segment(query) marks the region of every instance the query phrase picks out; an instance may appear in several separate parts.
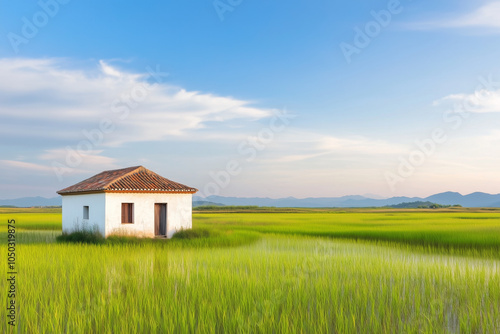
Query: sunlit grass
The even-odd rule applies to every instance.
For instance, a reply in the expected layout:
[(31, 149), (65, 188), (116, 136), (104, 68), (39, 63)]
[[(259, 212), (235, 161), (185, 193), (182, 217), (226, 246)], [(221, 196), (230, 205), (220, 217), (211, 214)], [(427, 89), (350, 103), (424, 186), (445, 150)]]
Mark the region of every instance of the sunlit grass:
[[(32, 244), (19, 246), (19, 282), (21, 286), (19, 303), (22, 307), (19, 320), (20, 332), (116, 333), (147, 332), (333, 332), (340, 333), (365, 332), (375, 333), (394, 332), (416, 333), (435, 332), (494, 333), (500, 331), (500, 264), (498, 260), (469, 259), (457, 256), (415, 254), (409, 249), (379, 246), (363, 242), (355, 243), (314, 238), (267, 235), (258, 242), (231, 250), (224, 248), (195, 248), (157, 247), (151, 244), (138, 247), (132, 244), (112, 245)], [(0, 289), (6, 288), (2, 281)]]
[[(18, 325), (13, 332), (28, 333), (167, 333), (175, 332), (330, 333), (500, 333), (500, 264), (499, 255), (500, 213), (451, 213), (390, 212), (367, 213), (296, 213), (194, 214), (194, 229), (170, 240), (111, 237), (102, 245), (55, 243), (56, 236), (60, 235), (60, 214), (51, 212), (38, 214), (21, 212), (15, 218), (20, 229), (17, 234), (18, 292)], [(0, 326), (0, 332), (10, 332), (4, 320)], [(0, 231), (1, 244), (6, 245), (6, 233)], [(0, 291), (6, 291), (6, 280), (0, 280)], [(13, 213), (4, 213), (0, 219), (12, 218)], [(0, 257), (0, 266), (6, 268), (5, 257)]]
[(488, 253), (494, 251), (500, 253), (500, 213), (470, 213), (464, 212), (452, 213), (386, 212), (372, 213), (347, 212), (343, 213), (275, 213), (257, 214), (245, 213), (223, 214), (196, 214), (194, 218), (197, 226), (221, 229), (249, 230), (265, 233), (312, 236), (347, 239), (392, 242), (439, 248), (456, 248), (483, 249)]
[(0, 231), (7, 228), (7, 221), (15, 219), (18, 230), (57, 230), (61, 231), (62, 225), (61, 209), (33, 209), (29, 208), (9, 209), (0, 210)]

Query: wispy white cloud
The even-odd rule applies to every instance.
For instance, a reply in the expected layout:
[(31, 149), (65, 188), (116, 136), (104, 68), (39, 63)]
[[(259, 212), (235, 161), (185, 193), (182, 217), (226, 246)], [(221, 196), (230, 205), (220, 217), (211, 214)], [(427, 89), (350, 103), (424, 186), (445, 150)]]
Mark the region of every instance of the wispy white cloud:
[(465, 14), (457, 18), (453, 19), (443, 22), (444, 26), (457, 27), (489, 27), (500, 28), (500, 1), (496, 1), (484, 4), (473, 12)]
[(436, 20), (417, 22), (409, 24), (410, 28), (426, 30), (428, 29), (451, 28), (486, 28), (488, 32), (500, 32), (500, 1), (493, 1), (491, 2), (483, 3), (478, 7), (466, 13), (459, 14), (450, 17), (446, 17)]
[[(303, 130), (293, 129), (282, 136), (277, 144), (270, 147), (271, 157), (266, 162), (279, 163), (286, 163), (317, 159), (331, 161), (337, 159), (344, 159), (348, 157), (356, 156), (356, 160), (365, 162), (367, 166), (373, 166), (388, 156), (395, 156), (406, 152), (408, 148), (406, 146), (377, 139), (362, 137), (355, 137), (351, 138), (338, 136), (319, 134)], [(330, 158), (325, 158), (325, 156), (330, 156)]]
[[(122, 167), (118, 164), (116, 159), (102, 155), (103, 151), (99, 150), (95, 150), (86, 152), (79, 152), (71, 151), (66, 148), (64, 149), (52, 149), (46, 150), (37, 157), (39, 161), (43, 161), (50, 165), (50, 162), (57, 161), (65, 165), (65, 173), (70, 174), (80, 174), (92, 172), (98, 172), (104, 170), (109, 170)], [(53, 171), (53, 167), (51, 167), (51, 171)]]
[(119, 71), (110, 66), (105, 62), (102, 60), (101, 59), (99, 63), (101, 67), (103, 73), (109, 76), (121, 78), (119, 77), (122, 77), (122, 73)]
[(397, 144), (371, 138), (362, 137), (344, 138), (329, 136), (320, 136), (318, 139), (318, 148), (324, 150), (327, 152), (337, 152), (341, 151), (347, 153), (362, 153), (371, 155), (398, 154), (404, 151), (404, 147)]
[(464, 109), (468, 112), (479, 113), (493, 113), (500, 112), (500, 90), (487, 90), (483, 89), (470, 94), (451, 94), (440, 99), (436, 101), (434, 101), (433, 105), (436, 106), (442, 105), (447, 103), (451, 103), (457, 105), (462, 105)]
[(31, 162), (19, 160), (0, 160), (0, 168), (13, 170), (17, 170), (19, 173), (24, 172), (34, 173), (38, 175), (50, 175), (54, 173), (54, 167), (50, 165), (52, 161), (59, 161), (66, 162), (66, 158), (70, 160), (70, 162), (66, 164), (64, 172), (65, 174), (72, 175), (87, 174), (93, 172), (98, 172), (103, 170), (120, 168), (121, 166), (117, 163), (116, 159), (101, 155), (102, 151), (96, 151), (85, 153), (71, 153), (64, 149), (50, 149), (52, 150), (47, 150), (31, 160), (36, 162)]
[(216, 133), (218, 124), (226, 123), (243, 123), (249, 120), (257, 120), (271, 116), (272, 110), (252, 106), (250, 102), (234, 98), (188, 90), (167, 84), (166, 80), (157, 84), (148, 73), (132, 73), (120, 70), (103, 61), (89, 70), (72, 67), (66, 61), (59, 59), (0, 59), (0, 116), (4, 120), (0, 126), (3, 130), (16, 129), (16, 133), (27, 133), (34, 138), (62, 140), (83, 140), (82, 131), (98, 128), (100, 120), (107, 119), (113, 122), (114, 130), (105, 137), (104, 145), (121, 145), (128, 142), (149, 141), (160, 141), (170, 136), (177, 137), (193, 136), (200, 129), (213, 129)]
[(50, 166), (46, 166), (44, 165), (26, 162), (22, 161), (6, 160), (0, 160), (0, 166), (11, 168), (19, 169), (27, 171), (46, 172), (51, 172), (52, 170)]
[[(295, 120), (284, 131), (274, 134), (274, 139), (262, 150), (258, 150), (258, 159), (246, 164), (249, 155), (238, 155), (238, 144), (249, 138), (257, 140), (256, 133), (267, 124), (273, 113), (271, 109), (255, 107), (250, 101), (187, 90), (164, 83), (155, 85), (147, 73), (132, 73), (118, 69), (106, 62), (95, 64), (90, 68), (76, 67), (61, 59), (0, 59), (0, 136), (7, 136), (4, 144), (17, 137), (16, 144), (21, 149), (1, 157), (0, 164), (4, 177), (3, 183), (8, 184), (15, 175), (20, 186), (28, 177), (34, 185), (44, 181), (51, 194), (63, 185), (55, 182), (53, 162), (64, 164), (65, 186), (103, 170), (117, 168), (148, 161), (168, 171), (177, 171), (178, 175), (189, 174), (188, 184), (199, 187), (213, 181), (207, 172), (225, 168), (227, 159), (236, 159), (244, 165), (245, 175), (230, 182), (235, 195), (240, 194), (242, 189), (255, 189), (254, 195), (262, 195), (262, 186), (276, 181), (275, 194), (286, 192), (293, 196), (309, 186), (310, 196), (331, 195), (336, 188), (342, 196), (347, 188), (352, 193), (376, 192), (386, 186), (382, 172), (392, 167), (397, 158), (408, 154), (409, 147), (401, 143), (369, 137), (340, 135), (304, 129)], [(445, 171), (483, 164), (494, 172), (499, 158), (484, 162), (487, 157), (499, 156), (498, 133), (491, 133), (487, 138), (478, 136), (442, 147), (435, 163), (431, 161), (419, 175), (430, 175), (426, 182), (448, 178), (450, 186), (456, 183), (456, 176), (446, 176)], [(472, 112), (500, 112), (500, 90), (490, 89), (471, 94), (453, 94), (438, 100), (435, 104), (474, 102)], [(104, 119), (111, 119), (115, 129), (107, 134), (101, 144), (75, 156), (68, 151), (68, 147), (75, 149), (80, 141), (88, 138), (82, 132), (99, 129), (99, 122)], [(142, 87), (148, 92), (142, 101), (130, 101), (131, 94)], [(437, 164), (441, 160), (452, 161), (454, 166)], [(149, 145), (133, 144), (144, 141), (156, 142)], [(433, 174), (439, 167), (442, 173), (434, 178)], [(217, 157), (212, 156), (212, 150), (217, 152)], [(183, 153), (185, 147), (192, 149)]]

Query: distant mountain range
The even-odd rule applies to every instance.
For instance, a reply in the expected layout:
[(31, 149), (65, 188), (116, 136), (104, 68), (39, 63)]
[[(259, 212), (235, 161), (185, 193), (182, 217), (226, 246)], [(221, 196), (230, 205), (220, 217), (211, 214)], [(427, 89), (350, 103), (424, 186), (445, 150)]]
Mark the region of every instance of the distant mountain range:
[[(248, 205), (263, 206), (286, 207), (341, 207), (346, 208), (351, 207), (355, 208), (364, 207), (378, 207), (395, 205), (403, 203), (420, 201), (425, 202), (430, 202), (445, 205), (453, 205), (458, 204), (464, 207), (500, 207), (500, 193), (496, 195), (478, 192), (466, 195), (462, 195), (456, 192), (446, 192), (423, 198), (417, 197), (393, 197), (385, 199), (377, 198), (371, 198), (357, 195), (353, 196), (308, 198), (300, 199), (292, 197), (282, 198), (276, 199), (255, 197), (251, 198), (235, 197), (211, 196), (204, 198), (197, 196), (193, 196), (193, 202), (195, 206), (200, 205)], [(55, 198), (32, 197), (4, 200), (0, 200), (0, 206), (13, 206), (22, 207), (45, 206), (58, 206), (62, 205), (62, 200), (60, 196)]]
[(224, 206), (224, 204), (211, 202), (207, 201), (197, 201), (193, 200), (192, 205), (193, 207), (206, 206)]
[(0, 200), (0, 206), (9, 206), (24, 207), (47, 206), (62, 206), (62, 197), (58, 196), (53, 198), (35, 197), (27, 197), (15, 199)]
[(352, 196), (334, 197), (307, 198), (301, 199), (291, 197), (275, 199), (258, 197), (250, 198), (211, 196), (204, 198), (194, 196), (192, 201), (206, 201), (228, 205), (252, 205), (263, 206), (286, 207), (342, 207), (346, 208), (351, 207), (355, 208), (364, 207), (379, 207), (395, 205), (403, 203), (420, 201), (425, 202), (430, 202), (445, 205), (453, 205), (457, 204), (466, 207), (500, 207), (500, 193), (496, 195), (478, 192), (466, 195), (462, 195), (456, 192), (445, 192), (424, 198), (416, 197), (393, 197), (385, 199), (375, 198), (370, 198), (363, 196), (356, 195)]

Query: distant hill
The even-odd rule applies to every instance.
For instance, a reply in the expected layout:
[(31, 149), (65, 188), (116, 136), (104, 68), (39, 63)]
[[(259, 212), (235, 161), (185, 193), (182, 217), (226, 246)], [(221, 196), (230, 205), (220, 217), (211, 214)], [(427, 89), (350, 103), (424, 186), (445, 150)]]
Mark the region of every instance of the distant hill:
[(192, 205), (193, 207), (208, 206), (226, 206), (223, 204), (217, 203), (206, 201), (193, 201)]
[[(457, 204), (466, 207), (500, 207), (500, 194), (490, 194), (478, 192), (466, 195), (462, 195), (456, 192), (443, 192), (445, 193), (436, 194), (425, 198), (411, 197), (372, 198), (356, 195), (351, 196), (306, 198), (300, 199), (292, 197), (274, 199), (270, 198), (254, 197), (250, 198), (236, 197), (211, 196), (204, 198), (197, 196), (193, 196), (193, 207), (206, 205), (215, 206), (252, 206), (275, 207), (300, 207), (304, 208), (313, 207), (340, 207), (340, 208), (380, 207), (397, 205), (402, 203), (421, 202), (429, 202), (444, 205), (453, 205)], [(34, 197), (29, 197), (5, 200), (0, 200), (0, 206), (32, 207), (35, 206), (62, 206), (62, 196), (52, 198)]]
[(498, 207), (500, 200), (500, 194), (494, 195), (485, 193), (477, 192), (469, 194), (464, 196), (459, 193), (455, 192), (446, 192), (439, 194), (433, 195), (426, 198), (429, 201), (448, 205), (459, 204), (465, 207)]
[[(277, 207), (345, 207), (344, 203), (351, 201), (355, 203), (360, 203), (368, 198), (358, 195), (353, 196), (345, 196), (336, 198), (326, 197), (312, 198), (298, 199), (293, 197), (281, 198), (277, 199), (254, 197), (250, 198), (238, 197), (233, 197), (211, 196), (204, 198), (197, 196), (193, 196), (193, 201), (209, 201), (219, 203), (230, 206), (247, 206), (249, 205), (254, 206)], [(394, 204), (401, 203), (396, 201)], [(373, 199), (369, 199), (374, 201)]]
[(414, 202), (408, 202), (402, 203), (395, 205), (387, 206), (390, 208), (439, 208), (455, 206), (462, 206), (458, 205), (446, 205), (435, 203), (428, 201), (425, 202), (421, 201), (418, 201)]
[(52, 198), (36, 197), (27, 197), (15, 199), (0, 200), (0, 206), (28, 207), (43, 206), (62, 206), (62, 196)]
[(253, 205), (271, 207), (342, 207), (346, 208), (350, 207), (354, 208), (367, 207), (381, 207), (421, 201), (434, 203), (442, 205), (460, 205), (464, 207), (500, 207), (500, 193), (496, 195), (478, 192), (466, 195), (462, 195), (456, 192), (445, 192), (424, 198), (416, 197), (395, 197), (383, 199), (360, 196), (326, 197), (300, 199), (292, 197), (274, 199), (270, 198), (255, 197), (251, 198), (234, 197), (212, 196), (205, 198), (194, 196), (192, 200), (199, 201), (207, 201), (219, 203), (226, 205), (239, 206)]

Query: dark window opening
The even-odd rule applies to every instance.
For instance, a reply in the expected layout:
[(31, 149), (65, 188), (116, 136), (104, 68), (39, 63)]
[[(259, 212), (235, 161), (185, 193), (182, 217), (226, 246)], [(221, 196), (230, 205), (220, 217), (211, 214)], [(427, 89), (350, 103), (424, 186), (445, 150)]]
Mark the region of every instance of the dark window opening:
[(133, 203), (122, 203), (122, 224), (132, 224), (134, 223), (133, 216)]

